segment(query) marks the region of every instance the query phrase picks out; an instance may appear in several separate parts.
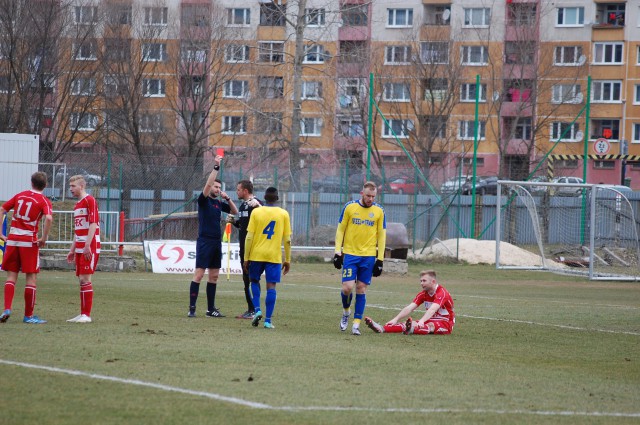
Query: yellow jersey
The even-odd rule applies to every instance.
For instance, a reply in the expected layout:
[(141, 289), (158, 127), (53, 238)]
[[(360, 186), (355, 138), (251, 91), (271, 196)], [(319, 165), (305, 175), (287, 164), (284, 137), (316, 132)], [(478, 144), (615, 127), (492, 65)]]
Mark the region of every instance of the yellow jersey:
[(290, 262), (290, 246), (289, 242), (291, 237), (290, 217), (287, 211), (279, 207), (266, 205), (253, 210), (248, 224), (247, 233), (252, 235), (247, 240), (247, 244), (244, 250), (249, 254), (244, 258), (249, 261), (257, 261), (282, 264), (282, 250), (283, 242), (285, 242), (285, 261)]
[(347, 203), (343, 208), (339, 220), (335, 241), (335, 251), (357, 256), (377, 256), (378, 260), (383, 260), (386, 240), (386, 220), (384, 210), (381, 205), (375, 203), (370, 207), (363, 207), (358, 199)]

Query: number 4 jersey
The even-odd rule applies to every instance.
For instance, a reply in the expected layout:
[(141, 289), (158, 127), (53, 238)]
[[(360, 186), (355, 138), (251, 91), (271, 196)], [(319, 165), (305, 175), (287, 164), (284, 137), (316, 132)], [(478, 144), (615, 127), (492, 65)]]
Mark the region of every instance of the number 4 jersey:
[(6, 211), (14, 210), (7, 242), (7, 246), (30, 247), (34, 245), (38, 238), (38, 234), (39, 222), (43, 215), (52, 215), (52, 205), (49, 199), (41, 193), (33, 190), (28, 190), (19, 193), (1, 206)]
[(89, 231), (90, 224), (95, 223), (98, 225), (93, 239), (91, 242), (91, 251), (96, 254), (100, 254), (100, 233), (99, 216), (97, 203), (94, 197), (90, 195), (87, 195), (77, 202), (74, 208), (75, 247), (75, 252), (79, 254), (83, 253), (86, 241)]
[(264, 206), (253, 210), (251, 215), (247, 231), (253, 234), (253, 240), (250, 255), (246, 260), (282, 264), (282, 241), (291, 235), (290, 219), (287, 211), (279, 207), (271, 206)]

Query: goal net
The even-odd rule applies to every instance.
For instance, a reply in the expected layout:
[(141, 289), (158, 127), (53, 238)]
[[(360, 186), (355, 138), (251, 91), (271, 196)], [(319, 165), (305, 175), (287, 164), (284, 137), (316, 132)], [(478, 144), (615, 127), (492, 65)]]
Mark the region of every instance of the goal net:
[[(542, 269), (560, 273), (585, 275), (594, 280), (640, 280), (640, 247), (638, 237), (638, 220), (631, 202), (623, 192), (609, 185), (572, 184), (508, 181), (500, 181), (498, 187), (497, 206), (496, 227), (496, 265), (498, 269)], [(506, 260), (507, 248), (512, 245), (532, 253), (525, 265), (513, 266)]]

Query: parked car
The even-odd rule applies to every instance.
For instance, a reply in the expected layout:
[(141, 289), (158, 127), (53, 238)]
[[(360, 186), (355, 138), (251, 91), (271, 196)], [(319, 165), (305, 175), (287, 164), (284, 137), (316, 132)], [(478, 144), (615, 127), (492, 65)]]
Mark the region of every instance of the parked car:
[[(552, 193), (558, 196), (579, 196), (582, 192), (582, 188), (576, 187), (554, 187)], [(584, 179), (576, 177), (565, 176), (561, 177), (557, 177), (553, 179), (553, 183), (579, 184), (582, 184)]]
[[(548, 186), (528, 186), (529, 189), (531, 194), (536, 195), (541, 195), (547, 192)], [(528, 181), (531, 182), (543, 182), (545, 183), (549, 181), (547, 177), (545, 176), (534, 176)]]
[(314, 191), (323, 192), (339, 193), (343, 191), (343, 187), (344, 183), (343, 179), (337, 176), (326, 176), (318, 180), (312, 181), (312, 188)]
[(387, 193), (406, 194), (415, 194), (416, 192), (420, 194), (426, 193), (426, 185), (422, 180), (416, 182), (414, 177), (399, 176), (395, 176), (388, 179), (384, 187), (380, 186), (378, 188), (379, 192), (383, 190)]
[(464, 175), (461, 176), (458, 176), (448, 180), (442, 184), (440, 189), (442, 194), (449, 194), (454, 193), (460, 190), (462, 186), (470, 176)]
[[(477, 195), (497, 195), (497, 183), (500, 177), (494, 176), (477, 176), (476, 178), (475, 191)], [(469, 177), (462, 187), (461, 193), (464, 195), (472, 195), (473, 191), (472, 177)]]
[(63, 180), (67, 182), (70, 177), (76, 175), (82, 175), (86, 182), (88, 187), (99, 185), (102, 181), (102, 176), (95, 174), (89, 172), (83, 168), (77, 167), (67, 167), (65, 173), (65, 168), (61, 168), (56, 172), (55, 179), (57, 184), (62, 184)]

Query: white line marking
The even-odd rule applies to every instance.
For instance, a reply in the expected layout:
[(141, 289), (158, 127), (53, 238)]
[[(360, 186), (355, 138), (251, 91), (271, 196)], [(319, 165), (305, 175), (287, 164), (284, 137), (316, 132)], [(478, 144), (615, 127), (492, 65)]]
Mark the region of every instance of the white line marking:
[[(633, 310), (640, 309), (638, 306), (618, 305), (597, 304), (587, 303), (580, 303), (571, 301), (549, 300), (545, 300), (544, 303), (553, 303), (573, 305), (580, 306), (591, 306), (595, 308), (597, 307), (616, 308)], [(510, 298), (502, 297), (496, 297), (473, 295), (456, 295), (456, 298), (475, 298), (479, 299), (500, 300), (512, 301), (527, 302), (531, 302), (531, 299)]]
[(458, 409), (436, 408), (428, 409), (420, 408), (416, 409), (408, 408), (383, 408), (327, 406), (273, 406), (209, 392), (192, 390), (133, 379), (127, 379), (104, 375), (96, 374), (80, 371), (0, 359), (0, 364), (15, 366), (93, 379), (113, 382), (128, 385), (133, 385), (213, 399), (256, 409), (299, 412), (306, 411), (332, 411), (336, 412), (349, 411), (377, 412), (386, 413), (459, 413), (511, 415), (515, 414), (524, 415), (557, 416), (619, 417), (626, 417), (633, 418), (640, 417), (640, 412), (596, 412), (574, 411), (509, 410), (473, 409)]
[[(473, 319), (507, 322), (534, 325), (538, 326), (555, 327), (557, 328), (591, 332), (599, 332), (617, 334), (640, 336), (640, 332), (626, 331), (620, 331), (595, 328), (586, 328), (574, 326), (553, 324), (542, 323), (530, 321), (519, 320), (477, 316), (461, 314), (456, 314), (456, 317), (461, 317)], [(403, 306), (399, 308), (397, 307), (390, 307), (372, 304), (368, 304), (367, 307), (376, 308), (386, 310), (400, 310)]]

